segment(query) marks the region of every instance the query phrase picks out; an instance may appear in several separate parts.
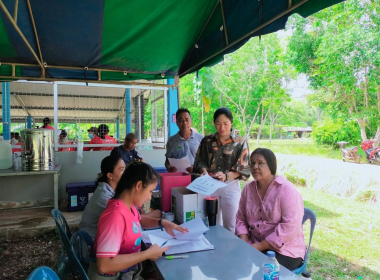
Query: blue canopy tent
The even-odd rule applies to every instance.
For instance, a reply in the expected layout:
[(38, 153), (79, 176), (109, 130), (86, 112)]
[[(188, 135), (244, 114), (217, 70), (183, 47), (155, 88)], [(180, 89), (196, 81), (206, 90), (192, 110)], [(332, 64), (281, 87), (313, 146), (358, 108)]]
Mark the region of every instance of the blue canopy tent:
[(125, 83), (132, 84), (131, 80), (143, 79), (152, 80), (182, 76), (221, 61), (224, 55), (236, 50), (252, 37), (263, 35), (280, 30), (284, 27), (289, 16), (296, 13), (306, 17), (341, 0), (215, 0), (195, 0), (191, 1), (175, 0), (160, 1), (152, 0), (137, 1), (123, 0), (85, 0), (81, 1), (35, 0), (0, 0), (0, 80), (5, 81), (22, 79), (29, 80)]

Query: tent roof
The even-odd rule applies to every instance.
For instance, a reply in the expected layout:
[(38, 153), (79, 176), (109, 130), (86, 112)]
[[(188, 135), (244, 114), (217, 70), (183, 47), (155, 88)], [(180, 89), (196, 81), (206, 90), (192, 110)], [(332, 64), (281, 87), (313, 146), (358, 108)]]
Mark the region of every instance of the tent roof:
[(249, 38), (274, 32), (284, 28), (288, 17), (296, 12), (305, 17), (343, 0), (244, 0), (168, 0), (164, 1), (150, 0), (139, 1), (117, 0), (90, 0), (74, 1), (44, 0), (24, 1), (0, 0), (0, 80), (13, 80), (21, 78), (31, 80), (58, 80), (111, 82), (141, 79), (151, 80), (185, 75), (201, 68), (221, 61), (223, 55), (234, 51), (243, 45)]
[[(117, 117), (122, 117), (125, 104), (125, 88), (110, 86), (107, 87), (94, 85), (87, 86), (67, 84), (58, 84), (58, 118), (60, 123), (64, 122), (73, 123), (77, 120), (79, 122), (95, 123), (108, 121), (114, 123)], [(42, 122), (43, 117), (49, 117), (53, 120), (54, 112), (54, 106), (53, 85), (50, 83), (10, 82), (11, 102), (11, 116), (12, 122), (25, 122), (25, 118), (29, 115), (35, 119), (35, 122)], [(131, 89), (131, 96), (132, 98), (140, 94), (144, 94), (144, 99), (148, 99), (150, 94), (150, 90), (145, 90)], [(130, 110), (134, 111), (134, 105), (132, 102)], [(0, 97), (0, 108), (2, 108), (2, 100)], [(2, 110), (0, 110), (0, 119), (2, 119)], [(1, 87), (0, 93), (2, 93)]]

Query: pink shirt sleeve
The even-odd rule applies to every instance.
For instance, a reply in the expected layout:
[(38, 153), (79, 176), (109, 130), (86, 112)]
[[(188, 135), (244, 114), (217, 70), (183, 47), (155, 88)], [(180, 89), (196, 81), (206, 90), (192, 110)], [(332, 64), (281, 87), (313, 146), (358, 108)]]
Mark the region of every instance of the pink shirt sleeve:
[(247, 190), (250, 184), (249, 182), (248, 184), (246, 184), (241, 195), (240, 201), (239, 204), (239, 208), (236, 217), (236, 225), (235, 234), (238, 236), (242, 234), (246, 234), (249, 235), (249, 227), (246, 214), (246, 204), (247, 198), (246, 200), (247, 194)]
[(122, 244), (123, 236), (125, 229), (125, 222), (123, 217), (121, 213), (115, 212), (106, 216), (102, 216), (100, 220), (99, 220), (97, 236), (97, 244), (96, 257), (114, 257), (119, 253), (120, 249), (120, 245)]
[(299, 209), (303, 209), (303, 201), (300, 194), (298, 193), (296, 189), (288, 184), (284, 184), (280, 197), (281, 219), (280, 223), (276, 226), (274, 231), (265, 238), (268, 243), (276, 249), (279, 250), (285, 245), (294, 239), (294, 237), (298, 235), (298, 232), (302, 223), (303, 215), (303, 211), (299, 211)]

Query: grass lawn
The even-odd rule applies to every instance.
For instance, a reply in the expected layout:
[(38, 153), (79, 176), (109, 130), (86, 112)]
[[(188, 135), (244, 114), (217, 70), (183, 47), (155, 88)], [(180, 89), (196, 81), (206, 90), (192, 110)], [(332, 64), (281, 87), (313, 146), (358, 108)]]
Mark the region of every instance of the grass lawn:
[[(319, 191), (307, 188), (297, 187), (304, 200), (305, 207), (310, 209), (317, 215), (317, 223), (312, 241), (311, 250), (307, 267), (312, 274), (312, 280), (333, 279), (361, 279), (380, 279), (380, 220), (379, 209), (363, 203), (353, 201), (349, 199), (341, 198)], [(308, 221), (305, 227), (305, 238), (308, 240), (310, 229)]]
[[(335, 149), (331, 146), (325, 145), (316, 145), (312, 138), (302, 138), (298, 139), (276, 139), (272, 140), (272, 143), (269, 143), (269, 140), (260, 140), (259, 146), (256, 139), (250, 139), (249, 144), (250, 152), (259, 147), (271, 149), (274, 153), (279, 153), (293, 155), (300, 155), (307, 156), (328, 158), (335, 159), (341, 159), (341, 154), (340, 149)], [(357, 145), (359, 149), (358, 155), (362, 155), (362, 162), (366, 161), (365, 160), (365, 155), (364, 151), (360, 148), (360, 144), (358, 142)], [(349, 145), (346, 147), (350, 147)]]

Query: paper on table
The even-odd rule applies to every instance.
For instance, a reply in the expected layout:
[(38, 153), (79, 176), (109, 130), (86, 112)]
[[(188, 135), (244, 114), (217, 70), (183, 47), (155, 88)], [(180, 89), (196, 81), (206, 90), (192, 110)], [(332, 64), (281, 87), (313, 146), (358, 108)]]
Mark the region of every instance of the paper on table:
[(194, 192), (206, 195), (210, 195), (216, 191), (218, 189), (227, 186), (227, 184), (212, 178), (212, 177), (206, 174), (206, 175), (200, 177), (194, 180), (191, 184), (187, 186), (187, 189), (194, 191)]
[(191, 167), (188, 156), (186, 156), (180, 159), (170, 158), (168, 158), (170, 166), (176, 167), (177, 168), (177, 172), (186, 172), (186, 168)]
[(179, 231), (174, 231), (176, 240), (195, 240), (199, 238), (203, 233), (209, 230), (204, 224), (201, 218), (196, 218), (194, 219), (189, 221), (182, 224), (181, 225), (181, 226), (189, 229), (189, 232), (185, 233), (177, 232)]
[(166, 255), (179, 254), (183, 253), (200, 251), (209, 250), (213, 250), (214, 246), (202, 235), (201, 236), (198, 240), (194, 241), (188, 242), (185, 244), (170, 247), (165, 253)]

